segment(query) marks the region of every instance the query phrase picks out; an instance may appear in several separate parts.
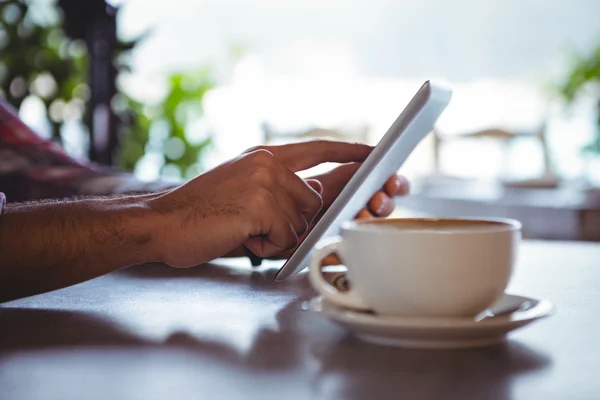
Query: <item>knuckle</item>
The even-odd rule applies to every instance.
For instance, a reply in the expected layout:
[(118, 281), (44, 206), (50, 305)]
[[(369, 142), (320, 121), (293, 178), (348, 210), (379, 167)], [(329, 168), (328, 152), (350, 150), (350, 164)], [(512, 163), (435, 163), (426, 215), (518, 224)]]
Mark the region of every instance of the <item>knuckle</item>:
[(251, 153), (261, 150), (268, 150), (268, 148), (269, 147), (260, 145), (258, 146), (254, 146), (246, 150), (244, 153), (248, 154)]
[(254, 189), (251, 195), (250, 199), (249, 204), (252, 208), (259, 209), (263, 208), (270, 205), (271, 200), (272, 196), (270, 192), (266, 189), (261, 187)]
[(275, 157), (273, 153), (266, 148), (262, 147), (258, 147), (253, 150), (248, 152), (248, 157), (251, 162), (256, 165), (271, 166), (275, 161)]
[(259, 185), (268, 187), (272, 186), (275, 182), (275, 177), (271, 169), (264, 167), (257, 167), (252, 171), (251, 176), (251, 180), (255, 183)]

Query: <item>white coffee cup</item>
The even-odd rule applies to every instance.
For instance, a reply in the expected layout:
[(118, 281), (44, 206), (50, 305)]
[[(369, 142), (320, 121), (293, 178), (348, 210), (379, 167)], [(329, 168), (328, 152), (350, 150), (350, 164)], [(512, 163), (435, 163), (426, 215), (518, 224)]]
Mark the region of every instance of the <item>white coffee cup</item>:
[[(510, 280), (521, 235), (521, 224), (517, 221), (506, 219), (380, 219), (376, 220), (346, 222), (341, 229), (341, 237), (319, 245), (313, 255), (310, 270), (310, 280), (316, 291), (333, 304), (343, 307), (360, 310), (370, 310), (381, 315), (430, 317), (472, 317), (486, 310), (502, 296)], [(326, 281), (322, 275), (322, 259), (336, 252), (348, 270), (349, 291), (341, 291)]]

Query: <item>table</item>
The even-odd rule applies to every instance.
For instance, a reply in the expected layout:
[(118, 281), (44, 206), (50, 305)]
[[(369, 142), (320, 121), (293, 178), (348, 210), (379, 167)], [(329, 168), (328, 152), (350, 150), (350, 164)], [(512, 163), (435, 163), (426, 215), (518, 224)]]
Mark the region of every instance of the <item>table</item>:
[(55, 292), (3, 304), (0, 308), (0, 399), (51, 399), (78, 398), (94, 399), (225, 398), (254, 399), (432, 399), (600, 399), (600, 245), (591, 243), (524, 242), (516, 270), (509, 292), (553, 300), (557, 307), (556, 315), (514, 333), (506, 344), (477, 350), (447, 351), (409, 350), (376, 346), (358, 341), (325, 318), (302, 309), (305, 301), (314, 295), (304, 273), (282, 283), (273, 283), (273, 264), (253, 271), (244, 260), (228, 260), (181, 271), (156, 264), (135, 267)]
[(420, 213), (442, 217), (477, 217), (481, 216), (514, 218), (523, 222), (523, 236), (537, 239), (556, 240), (600, 241), (600, 190), (582, 190), (571, 187), (562, 187), (554, 189), (546, 189), (507, 187), (498, 182), (483, 182), (434, 177), (425, 179), (421, 182), (415, 182), (411, 195), (396, 200), (398, 207)]

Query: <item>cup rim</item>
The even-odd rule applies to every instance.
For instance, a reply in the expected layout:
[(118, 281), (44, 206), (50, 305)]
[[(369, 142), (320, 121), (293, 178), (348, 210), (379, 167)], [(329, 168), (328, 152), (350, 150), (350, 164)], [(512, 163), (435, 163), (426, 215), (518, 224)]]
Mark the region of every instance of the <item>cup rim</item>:
[[(409, 234), (412, 235), (421, 235), (425, 234), (430, 235), (482, 235), (503, 232), (512, 232), (521, 231), (522, 227), (522, 223), (518, 220), (507, 218), (485, 217), (455, 217), (450, 218), (444, 217), (440, 218), (436, 217), (421, 217), (417, 218), (380, 218), (365, 220), (356, 220), (344, 222), (341, 226), (342, 231), (347, 231), (377, 233), (381, 233), (397, 235)], [(491, 229), (474, 232), (464, 231), (439, 231), (425, 230), (421, 231), (413, 230), (409, 232), (402, 230), (383, 230), (375, 226), (378, 225), (393, 223), (388, 221), (435, 222), (463, 222), (486, 223), (490, 224)]]

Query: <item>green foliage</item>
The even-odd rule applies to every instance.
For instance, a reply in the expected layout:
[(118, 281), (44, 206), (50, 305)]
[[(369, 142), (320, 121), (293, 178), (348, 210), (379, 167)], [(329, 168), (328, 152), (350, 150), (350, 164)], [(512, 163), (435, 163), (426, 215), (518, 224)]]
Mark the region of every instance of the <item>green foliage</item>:
[(66, 38), (60, 24), (60, 14), (54, 8), (37, 9), (44, 12), (35, 19), (31, 5), (15, 0), (0, 1), (0, 93), (9, 103), (18, 108), (26, 97), (30, 95), (36, 96), (44, 102), (53, 131), (53, 138), (60, 140), (60, 126), (64, 119), (72, 113), (81, 115), (90, 90), (85, 83), (86, 61), (86, 49), (83, 43)]
[(581, 95), (586, 92), (596, 97), (598, 111), (596, 125), (596, 137), (587, 145), (582, 149), (585, 152), (600, 154), (600, 58), (600, 43), (597, 48), (592, 51), (589, 56), (585, 57), (577, 56), (567, 77), (558, 88), (559, 93), (570, 106)]
[[(87, 84), (87, 51), (85, 43), (72, 40), (65, 36), (61, 23), (62, 14), (55, 5), (38, 2), (25, 3), (18, 0), (0, 0), (0, 97), (5, 97), (9, 103), (19, 109), (24, 99), (31, 95), (37, 96), (45, 104), (48, 118), (52, 126), (52, 137), (60, 142), (60, 128), (66, 118), (83, 118), (86, 112), (86, 103), (89, 97), (89, 88)], [(120, 118), (119, 131), (121, 142), (117, 164), (128, 170), (133, 170), (141, 158), (149, 151), (161, 154), (165, 161), (163, 169), (168, 166), (177, 168), (183, 176), (191, 176), (200, 170), (199, 158), (211, 142), (209, 136), (198, 143), (186, 137), (186, 128), (191, 121), (202, 116), (202, 100), (206, 92), (215, 86), (210, 68), (200, 68), (190, 72), (173, 73), (168, 78), (167, 94), (159, 104), (145, 104), (121, 92), (113, 102), (115, 111)], [(114, 55), (114, 64), (119, 72), (129, 71), (128, 57), (131, 51), (147, 34), (133, 41), (119, 43)], [(166, 135), (151, 141), (150, 131), (162, 127)]]
[[(206, 67), (191, 71), (173, 73), (168, 76), (168, 86), (166, 94), (160, 103), (153, 105), (143, 104), (128, 96), (122, 97), (125, 104), (123, 109), (133, 113), (132, 117), (122, 119), (129, 122), (123, 125), (122, 138), (122, 150), (119, 157), (121, 166), (127, 169), (133, 169), (141, 157), (148, 151), (157, 151), (163, 154), (165, 161), (164, 167), (176, 167), (181, 176), (191, 177), (197, 174), (201, 169), (199, 159), (203, 151), (211, 145), (211, 137), (202, 138), (198, 143), (193, 142), (186, 133), (190, 123), (202, 117), (203, 113), (202, 102), (205, 94), (215, 86), (214, 80), (210, 69)], [(151, 132), (155, 132), (155, 137), (151, 137)]]

